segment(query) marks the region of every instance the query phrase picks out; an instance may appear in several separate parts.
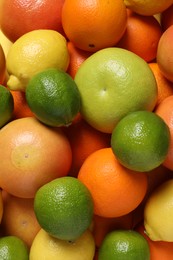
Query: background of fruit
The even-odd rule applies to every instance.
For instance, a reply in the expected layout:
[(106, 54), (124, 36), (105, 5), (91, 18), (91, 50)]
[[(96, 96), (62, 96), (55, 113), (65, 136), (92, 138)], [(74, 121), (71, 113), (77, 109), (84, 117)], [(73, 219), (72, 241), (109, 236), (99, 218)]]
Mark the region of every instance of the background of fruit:
[(115, 1), (95, 0), (0, 0), (0, 176), (0, 259), (61, 260), (89, 260), (134, 259), (169, 260), (173, 258), (173, 226), (172, 222), (173, 210), (173, 49), (173, 0), (119, 0)]

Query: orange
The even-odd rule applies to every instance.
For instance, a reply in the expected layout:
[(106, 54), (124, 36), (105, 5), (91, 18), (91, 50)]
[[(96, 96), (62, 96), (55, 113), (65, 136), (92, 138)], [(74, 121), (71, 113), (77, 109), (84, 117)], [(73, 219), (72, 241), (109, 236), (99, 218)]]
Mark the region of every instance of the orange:
[(11, 235), (16, 236), (20, 238), (25, 242), (28, 247), (29, 249), (37, 233), (40, 229), (41, 228), (36, 218), (33, 205), (34, 205), (34, 201), (33, 199), (29, 199), (19, 198), (11, 195), (4, 191), (3, 191), (4, 213), (3, 212), (2, 224), (1, 224), (3, 231), (3, 236), (6, 236)]
[(136, 231), (138, 231), (147, 241), (149, 245), (150, 251), (150, 260), (168, 260), (172, 259), (173, 255), (173, 242), (157, 241), (153, 241), (146, 235), (144, 231), (144, 227), (143, 224), (141, 224), (137, 227)]
[(71, 146), (72, 152), (72, 161), (71, 168), (69, 172), (69, 175), (73, 176), (77, 176), (78, 172), (84, 161), (90, 154), (99, 149), (110, 146), (110, 139), (111, 135), (103, 133), (97, 130), (88, 124), (84, 119), (80, 119), (79, 121), (73, 124), (64, 130), (69, 140)]
[(100, 49), (107, 47), (114, 46), (120, 39), (125, 31), (127, 19), (126, 8), (123, 0), (112, 1), (98, 0), (99, 1), (92, 0), (88, 1), (82, 0), (66, 0), (63, 6), (62, 11), (62, 22), (63, 28), (68, 39), (77, 47), (83, 50), (94, 52)]
[(60, 128), (50, 128), (43, 124), (33, 117), (27, 117), (14, 120), (4, 126), (0, 132), (0, 155), (1, 159), (0, 170), (0, 186), (12, 195), (25, 198), (33, 198), (38, 188), (44, 184), (56, 178), (67, 175), (71, 164), (72, 156), (70, 144), (67, 138)]
[(85, 59), (89, 57), (92, 53), (93, 52), (88, 52), (80, 49), (76, 47), (75, 47), (73, 43), (69, 41), (68, 43), (67, 41), (67, 47), (69, 52), (70, 58), (69, 65), (67, 71), (68, 74), (73, 78), (74, 78), (77, 71), (80, 66)]
[(0, 43), (0, 84), (3, 84), (5, 82), (6, 72), (6, 66), (5, 55), (2, 47)]
[(92, 231), (95, 241), (96, 246), (99, 247), (101, 244), (104, 238), (108, 232), (112, 231), (116, 229), (130, 229), (132, 228), (133, 218), (132, 220), (133, 215), (131, 213), (124, 215), (120, 217), (112, 218), (107, 218), (96, 215), (94, 215), (93, 221), (94, 221), (93, 225), (93, 229)]
[(150, 62), (152, 63), (148, 63), (155, 77), (157, 83), (158, 91), (158, 96), (156, 104), (156, 106), (163, 100), (167, 97), (171, 95), (173, 95), (173, 83), (166, 78), (164, 76), (161, 72), (159, 67), (157, 63), (158, 62)]
[(157, 107), (155, 111), (155, 113), (161, 117), (165, 122), (168, 126), (170, 131), (171, 139), (169, 148), (167, 156), (164, 162), (163, 161), (163, 165), (167, 167), (168, 169), (173, 170), (173, 123), (172, 125), (173, 119), (173, 95), (171, 95), (163, 100)]
[(25, 92), (20, 91), (16, 91), (10, 90), (11, 93), (13, 97), (14, 103), (13, 119), (16, 119), (26, 117), (34, 116), (34, 115), (30, 109), (27, 103), (25, 95)]
[(62, 7), (64, 3), (64, 0), (46, 0), (42, 1), (34, 0), (3, 0), (1, 9), (0, 14), (0, 25), (1, 29), (8, 39), (13, 42), (15, 41), (24, 34), (30, 31), (40, 29), (50, 29), (55, 30), (63, 34), (63, 30), (61, 21), (61, 17)]
[(145, 173), (135, 172), (124, 167), (120, 165), (118, 161), (114, 155), (110, 147), (98, 150), (87, 157), (79, 171), (78, 178), (80, 181), (84, 183), (91, 193), (94, 203), (94, 214), (104, 217), (119, 217), (127, 214), (133, 210), (140, 204), (144, 197), (146, 193), (148, 184), (147, 183), (147, 177)]
[(164, 32), (169, 27), (172, 25), (173, 25), (173, 3), (171, 6), (161, 13), (161, 17), (160, 15), (161, 21), (161, 25)]
[(118, 44), (118, 46), (124, 48), (133, 52), (138, 55), (146, 61), (148, 62), (151, 61), (156, 58), (157, 48), (158, 43), (162, 33), (161, 27), (158, 21), (152, 16), (143, 16), (135, 13), (127, 9), (128, 18), (127, 19), (127, 27), (125, 32)]

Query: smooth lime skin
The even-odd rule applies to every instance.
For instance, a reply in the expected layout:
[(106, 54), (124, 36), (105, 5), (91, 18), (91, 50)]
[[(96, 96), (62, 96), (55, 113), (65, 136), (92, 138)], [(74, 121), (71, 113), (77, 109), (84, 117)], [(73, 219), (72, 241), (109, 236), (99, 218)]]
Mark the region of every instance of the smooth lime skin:
[(0, 239), (0, 259), (3, 260), (29, 260), (29, 251), (25, 243), (19, 238), (15, 236), (6, 236), (1, 238)]
[(92, 221), (93, 213), (93, 201), (90, 193), (86, 186), (77, 179), (73, 177), (65, 176), (54, 180), (46, 184), (39, 189), (36, 194), (34, 202), (34, 209), (39, 223), (41, 227), (51, 235), (57, 238), (65, 240), (74, 241), (82, 235), (84, 231), (88, 229)]
[(43, 71), (39, 73), (32, 77), (27, 86), (26, 91), (26, 99), (29, 106), (31, 110), (40, 121), (48, 125), (57, 127), (62, 126), (67, 126), (71, 124), (74, 118), (80, 110), (80, 94), (76, 85), (73, 79), (64, 71), (52, 68)]
[(154, 75), (149, 66), (144, 60), (135, 54), (125, 49), (115, 47), (113, 48), (106, 48), (96, 52), (85, 60), (81, 65), (76, 74), (74, 79), (77, 85), (81, 95), (81, 109), (80, 111), (84, 119), (93, 127), (100, 131), (108, 133), (112, 133), (113, 130), (118, 121), (130, 111), (145, 110), (152, 111), (156, 103), (158, 94), (156, 81)]
[(115, 230), (117, 231), (112, 231), (106, 235), (99, 249), (98, 258), (98, 260), (150, 260), (150, 252), (148, 243), (144, 237), (137, 232), (132, 230)]
[(168, 127), (162, 118), (161, 118), (153, 112), (145, 111), (136, 111), (128, 114), (117, 124), (112, 133), (111, 140), (111, 146), (114, 153), (121, 164), (130, 169), (137, 171), (144, 172), (152, 170), (162, 164), (166, 157), (168, 152), (170, 141), (170, 132)]
[(13, 97), (10, 91), (5, 86), (1, 85), (0, 86), (0, 128), (2, 127), (12, 119), (12, 116), (14, 108), (14, 102)]

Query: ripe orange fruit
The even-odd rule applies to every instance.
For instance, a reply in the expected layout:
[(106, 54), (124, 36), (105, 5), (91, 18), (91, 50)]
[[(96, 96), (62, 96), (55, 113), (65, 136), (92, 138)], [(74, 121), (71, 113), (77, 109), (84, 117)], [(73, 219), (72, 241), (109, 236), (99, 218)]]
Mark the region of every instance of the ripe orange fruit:
[(171, 139), (169, 148), (167, 156), (164, 162), (163, 161), (163, 165), (167, 167), (168, 169), (173, 170), (173, 123), (172, 125), (173, 119), (173, 95), (171, 95), (163, 100), (157, 107), (155, 111), (155, 113), (161, 117), (165, 122), (168, 126), (170, 131)]
[(84, 183), (91, 193), (94, 201), (94, 214), (104, 217), (118, 217), (127, 214), (136, 208), (140, 204), (144, 197), (146, 193), (148, 184), (147, 183), (147, 177), (145, 173), (135, 172), (124, 167), (120, 165), (118, 161), (114, 155), (111, 148), (103, 148), (93, 153), (89, 156), (87, 158), (80, 169), (78, 176), (79, 180)]
[(63, 6), (62, 11), (62, 22), (63, 28), (68, 39), (77, 47), (84, 50), (94, 52), (100, 49), (107, 47), (113, 46), (119, 41), (122, 36), (124, 32), (126, 27), (127, 17), (125, 5), (123, 0), (112, 1), (98, 0), (100, 1), (70, 0), (66, 0)]
[(161, 13), (161, 17), (160, 15), (161, 21), (161, 25), (164, 32), (169, 27), (172, 25), (173, 25), (173, 3), (171, 6)]
[(144, 230), (144, 228), (143, 224), (140, 224), (136, 229), (147, 241), (149, 245), (150, 251), (150, 260), (168, 260), (172, 259), (173, 253), (173, 242), (157, 241), (152, 241), (146, 234)]
[(67, 138), (60, 128), (50, 128), (41, 123), (35, 117), (27, 117), (14, 120), (3, 127), (0, 132), (0, 155), (1, 159), (0, 170), (0, 187), (15, 196), (26, 198), (33, 198), (38, 188), (44, 184), (56, 178), (67, 175), (71, 164), (72, 156), (70, 144)]
[(85, 59), (89, 57), (92, 53), (93, 52), (88, 52), (80, 49), (74, 46), (74, 44), (72, 42), (68, 41), (67, 43), (67, 47), (69, 52), (70, 58), (69, 65), (67, 71), (68, 74), (73, 78), (74, 78), (77, 71), (80, 66)]
[(25, 117), (29, 117), (34, 116), (33, 112), (31, 111), (27, 103), (25, 95), (25, 92), (20, 91), (16, 91), (10, 90), (11, 93), (13, 97), (14, 102), (13, 119), (16, 119)]
[(64, 3), (64, 0), (46, 0), (42, 1), (34, 0), (6, 0), (2, 1), (2, 5), (0, 11), (0, 26), (3, 32), (7, 37), (9, 39), (13, 42), (17, 40), (21, 36), (26, 33), (33, 30), (42, 29), (50, 29), (55, 30), (63, 34), (63, 30), (61, 21), (61, 17), (62, 7)]
[(103, 133), (97, 130), (88, 124), (84, 119), (81, 119), (67, 128), (66, 127), (65, 131), (70, 143), (72, 151), (72, 161), (71, 168), (69, 172), (69, 175), (73, 176), (77, 176), (78, 172), (84, 161), (90, 154), (97, 150), (102, 148), (109, 147), (110, 145), (110, 139), (111, 135), (109, 134)]
[(156, 58), (157, 50), (157, 46), (162, 33), (161, 27), (158, 21), (152, 16), (143, 16), (129, 10), (128, 9), (127, 14), (128, 14), (126, 31), (125, 32), (120, 40), (117, 47), (121, 47), (131, 51), (138, 55), (146, 61), (148, 62), (153, 60)]
[(173, 82), (170, 81), (166, 78), (164, 76), (161, 72), (159, 67), (157, 63), (158, 62), (150, 62), (152, 63), (148, 63), (155, 77), (157, 83), (158, 91), (158, 96), (156, 104), (156, 106), (163, 100), (167, 97), (171, 95), (173, 95)]
[(13, 235), (18, 237), (22, 239), (30, 249), (31, 244), (37, 233), (40, 229), (41, 228), (36, 218), (34, 211), (34, 200), (32, 199), (19, 198), (12, 195), (4, 191), (3, 192), (4, 211), (3, 213), (2, 224), (3, 236)]

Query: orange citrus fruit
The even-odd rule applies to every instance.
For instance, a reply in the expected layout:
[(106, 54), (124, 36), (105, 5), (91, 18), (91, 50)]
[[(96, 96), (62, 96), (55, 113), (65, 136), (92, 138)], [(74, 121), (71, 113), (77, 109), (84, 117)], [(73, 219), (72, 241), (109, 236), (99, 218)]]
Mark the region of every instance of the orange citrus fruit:
[(63, 34), (63, 30), (61, 21), (61, 17), (62, 7), (64, 3), (64, 0), (46, 0), (42, 1), (34, 0), (6, 0), (2, 1), (2, 5), (0, 11), (0, 26), (4, 34), (13, 42), (15, 41), (24, 34), (30, 31), (40, 29), (50, 29), (55, 30)]
[(23, 240), (30, 249), (30, 247), (37, 233), (40, 229), (41, 228), (36, 218), (34, 211), (34, 200), (32, 199), (28, 199), (16, 197), (4, 191), (3, 192), (3, 197), (4, 209), (1, 227), (2, 227), (3, 232), (3, 236), (7, 236), (11, 235), (16, 236)]
[(171, 6), (161, 13), (160, 17), (161, 21), (161, 25), (163, 30), (164, 31), (170, 27), (172, 24), (173, 26), (173, 3)]
[(148, 62), (153, 60), (156, 58), (157, 50), (158, 43), (162, 33), (162, 30), (160, 25), (158, 21), (152, 16), (144, 16), (137, 14), (134, 12), (128, 10), (128, 14), (126, 31), (125, 32), (119, 42), (117, 46), (128, 50), (133, 52), (138, 55), (146, 61)]
[(70, 144), (63, 132), (59, 129), (50, 128), (41, 123), (33, 117), (27, 117), (14, 120), (4, 126), (0, 132), (0, 155), (1, 159), (0, 170), (0, 183), (1, 187), (12, 195), (27, 198), (33, 198), (38, 188), (49, 181), (58, 177), (67, 175), (71, 165), (72, 156)]
[(158, 92), (158, 96), (156, 104), (156, 108), (158, 104), (167, 97), (171, 95), (173, 95), (173, 82), (170, 81), (165, 77), (164, 76), (160, 70), (159, 66), (158, 66), (157, 62), (150, 62), (152, 63), (148, 63), (155, 77), (157, 84)]
[(146, 193), (148, 184), (147, 183), (147, 177), (145, 173), (135, 172), (124, 167), (120, 164), (113, 153), (112, 149), (110, 147), (108, 148), (99, 149), (87, 157), (79, 171), (78, 178), (82, 183), (84, 183), (91, 193), (94, 201), (94, 214), (104, 217), (118, 217), (127, 214), (136, 208), (140, 204), (144, 197)]
[(100, 49), (107, 47), (114, 46), (122, 36), (124, 32), (126, 27), (127, 17), (125, 5), (123, 0), (112, 1), (98, 0), (100, 1), (70, 0), (65, 0), (62, 10), (62, 24), (66, 35), (71, 42), (77, 47), (83, 50), (88, 51), (94, 52)]
[(110, 141), (111, 135), (109, 134), (103, 133), (97, 130), (91, 126), (83, 119), (82, 119), (67, 128), (65, 128), (65, 132), (67, 136), (71, 146), (72, 152), (72, 162), (71, 167), (69, 173), (69, 175), (73, 176), (77, 176), (78, 172), (84, 161), (91, 153), (97, 150), (102, 148), (109, 147), (110, 145)]
[(67, 71), (68, 74), (73, 78), (74, 78), (76, 73), (80, 66), (86, 58), (87, 58), (93, 53), (91, 52), (82, 50), (74, 46), (74, 44), (72, 42), (68, 41), (67, 43), (67, 47), (69, 52), (70, 58), (69, 65)]
[(172, 125), (173, 119), (173, 95), (171, 95), (164, 99), (157, 107), (155, 111), (155, 113), (161, 117), (165, 122), (168, 126), (170, 131), (171, 137), (171, 139), (167, 156), (164, 161), (163, 164), (163, 165), (167, 167), (168, 169), (173, 170), (173, 123)]

